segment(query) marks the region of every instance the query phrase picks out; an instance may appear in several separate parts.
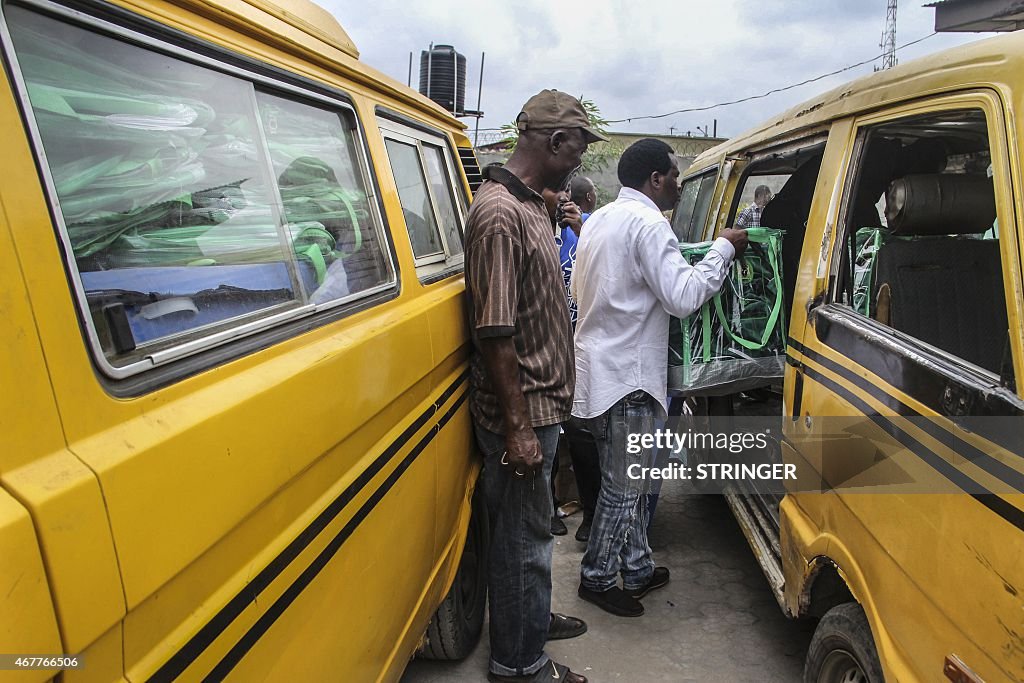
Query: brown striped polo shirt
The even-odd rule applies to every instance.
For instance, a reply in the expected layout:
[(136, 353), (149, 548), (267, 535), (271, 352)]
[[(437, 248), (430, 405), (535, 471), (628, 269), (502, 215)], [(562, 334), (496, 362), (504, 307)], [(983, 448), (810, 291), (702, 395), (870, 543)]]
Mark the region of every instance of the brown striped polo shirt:
[(512, 173), (497, 165), (484, 170), (485, 181), (476, 194), (469, 214), (465, 240), (465, 274), (470, 326), (475, 349), (471, 362), (471, 411), (476, 421), (488, 430), (504, 434), (503, 414), (479, 352), (479, 338), (513, 336), (518, 357), (521, 384), (532, 425), (536, 427), (561, 423), (570, 417), (575, 375), (570, 319), (553, 228), (543, 199)]

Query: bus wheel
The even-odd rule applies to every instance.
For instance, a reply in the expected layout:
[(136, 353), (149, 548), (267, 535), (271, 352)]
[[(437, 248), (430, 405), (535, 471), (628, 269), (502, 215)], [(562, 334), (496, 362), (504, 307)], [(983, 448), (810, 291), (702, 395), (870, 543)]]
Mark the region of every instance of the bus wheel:
[(426, 633), (426, 640), (418, 654), (421, 658), (433, 660), (462, 660), (470, 654), (478, 642), (483, 624), (487, 590), (487, 558), (490, 539), (486, 505), (484, 501), (482, 487), (478, 484), (472, 500), (473, 509), (466, 540), (456, 577), (449, 592), (432, 618)]
[(859, 604), (850, 602), (835, 607), (828, 611), (818, 624), (810, 644), (804, 671), (803, 683), (883, 683), (884, 679), (867, 618)]

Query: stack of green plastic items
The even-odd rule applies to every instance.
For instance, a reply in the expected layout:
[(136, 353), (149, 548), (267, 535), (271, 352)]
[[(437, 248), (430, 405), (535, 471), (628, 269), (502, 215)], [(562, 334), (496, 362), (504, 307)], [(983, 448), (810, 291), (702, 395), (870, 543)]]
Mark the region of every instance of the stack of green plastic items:
[[(346, 257), (362, 247), (362, 226), (369, 217), (363, 192), (342, 187), (326, 160), (335, 160), (347, 141), (291, 111), (273, 112), (282, 132), (269, 138), (270, 153), (283, 172), (278, 180), (285, 226), (271, 207), (276, 195), (259, 170), (263, 162), (255, 112), (244, 97), (251, 86), (201, 68), (168, 69), (158, 79), (74, 46), (74, 41), (55, 41), (43, 26), (19, 29), (18, 49), (33, 109), (43, 139), (71, 245), (81, 271), (157, 266), (254, 264), (285, 260), (289, 249), (311, 264), (319, 285), (333, 259)], [(152, 68), (155, 58), (137, 50), (138, 61)], [(89, 36), (99, 47), (114, 50), (104, 39)], [(260, 100), (262, 110), (275, 105)]]
[[(722, 290), (696, 312), (683, 320), (673, 319), (669, 343), (669, 390), (680, 395), (723, 395), (765, 386), (779, 381), (783, 375), (786, 343), (781, 250), (783, 231), (769, 228), (749, 228), (748, 232), (749, 246), (743, 257), (734, 261)], [(692, 264), (703, 260), (713, 242), (704, 243), (681, 245), (681, 253)]]
[(855, 234), (854, 275), (854, 285), (853, 302), (855, 310), (865, 316), (870, 316), (874, 313), (872, 297), (875, 289), (876, 269), (876, 259), (879, 248), (891, 237), (890, 231), (884, 228), (872, 227), (859, 228)]

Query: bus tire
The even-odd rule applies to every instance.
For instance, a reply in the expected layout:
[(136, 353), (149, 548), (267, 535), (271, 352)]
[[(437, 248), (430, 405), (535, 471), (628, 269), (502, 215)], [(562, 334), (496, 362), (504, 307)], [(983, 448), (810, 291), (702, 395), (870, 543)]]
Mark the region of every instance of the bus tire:
[(884, 683), (884, 678), (869, 624), (861, 606), (853, 601), (831, 608), (820, 621), (813, 635), (806, 659), (803, 679), (805, 683)]
[(427, 628), (425, 642), (418, 654), (423, 659), (452, 661), (464, 659), (473, 651), (479, 639), (483, 624), (487, 591), (487, 559), (490, 539), (487, 511), (479, 483), (472, 499), (472, 512), (465, 544), (456, 577), (447, 595), (433, 616)]

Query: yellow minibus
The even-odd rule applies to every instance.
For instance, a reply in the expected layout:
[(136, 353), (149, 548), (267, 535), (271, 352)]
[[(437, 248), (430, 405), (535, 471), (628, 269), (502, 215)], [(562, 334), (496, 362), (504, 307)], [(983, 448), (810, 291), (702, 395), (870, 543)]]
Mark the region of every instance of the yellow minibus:
[(0, 653), (18, 656), (0, 674), (11, 681), (328, 680), (397, 680), (417, 647), (436, 657), (465, 657), (480, 633), (485, 597), (486, 522), (473, 512), (478, 470), (466, 401), (468, 337), (463, 314), (463, 222), (480, 173), (462, 124), (432, 102), (361, 63), (355, 46), (333, 16), (306, 0), (3, 0), (0, 11), (4, 73), (0, 93), (5, 165), (0, 182), (0, 440)]

